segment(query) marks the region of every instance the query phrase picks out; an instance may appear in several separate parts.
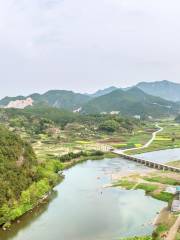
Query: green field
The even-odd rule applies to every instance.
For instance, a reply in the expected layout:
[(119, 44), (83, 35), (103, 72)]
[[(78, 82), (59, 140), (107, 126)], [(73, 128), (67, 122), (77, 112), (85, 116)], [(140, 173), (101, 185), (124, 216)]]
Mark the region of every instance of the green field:
[(59, 133), (51, 135), (45, 132), (34, 136), (32, 140), (32, 135), (28, 135), (26, 131), (21, 131), (21, 136), (25, 139), (31, 141), (37, 157), (40, 161), (48, 160), (50, 156), (57, 157), (70, 152), (74, 152), (94, 150), (99, 150), (104, 152), (108, 152), (111, 147), (125, 149), (123, 148), (139, 147), (146, 143), (150, 139), (152, 134), (156, 130), (152, 123), (150, 126), (147, 124), (143, 124), (145, 125), (136, 126), (132, 132), (124, 131), (118, 131), (111, 133), (103, 131), (98, 131), (88, 127), (85, 132), (83, 128), (78, 130), (74, 126), (68, 127), (65, 129), (61, 129)]
[(180, 148), (180, 124), (175, 123), (171, 121), (166, 123), (162, 122), (161, 121), (160, 126), (164, 128), (163, 131), (158, 134), (152, 144), (147, 148), (136, 150), (131, 151), (127, 151), (128, 154), (137, 154), (154, 151), (162, 150), (167, 149)]

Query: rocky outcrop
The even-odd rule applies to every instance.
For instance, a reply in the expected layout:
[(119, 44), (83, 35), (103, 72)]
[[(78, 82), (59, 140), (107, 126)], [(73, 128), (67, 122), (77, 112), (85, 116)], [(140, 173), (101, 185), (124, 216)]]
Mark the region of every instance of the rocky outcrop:
[(23, 109), (29, 106), (32, 106), (34, 101), (33, 100), (32, 98), (28, 98), (24, 100), (20, 100), (12, 101), (6, 106), (3, 108), (12, 108)]

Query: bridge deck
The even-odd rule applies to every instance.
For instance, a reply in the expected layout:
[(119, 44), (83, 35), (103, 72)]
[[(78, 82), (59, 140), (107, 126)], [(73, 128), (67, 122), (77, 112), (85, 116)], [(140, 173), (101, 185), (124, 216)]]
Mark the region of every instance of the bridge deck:
[(178, 168), (171, 166), (155, 162), (143, 159), (133, 156), (125, 154), (125, 153), (113, 151), (117, 154), (123, 158), (137, 162), (149, 167), (161, 170), (162, 170), (166, 171), (165, 170), (169, 171), (178, 172), (180, 173), (180, 168)]

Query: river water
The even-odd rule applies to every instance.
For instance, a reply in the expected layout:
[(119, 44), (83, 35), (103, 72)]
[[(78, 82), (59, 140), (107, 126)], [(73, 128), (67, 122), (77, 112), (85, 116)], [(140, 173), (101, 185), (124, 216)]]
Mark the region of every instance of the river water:
[(162, 208), (166, 206), (166, 203), (154, 199), (145, 195), (144, 191), (140, 190), (135, 190), (129, 191), (117, 188), (104, 188), (104, 186), (111, 183), (113, 174), (124, 174), (128, 172), (147, 171), (146, 167), (134, 162), (129, 161), (118, 158), (93, 161), (90, 160), (64, 171), (65, 177), (64, 181), (55, 188), (51, 201), (35, 209), (32, 213), (28, 213), (20, 219), (20, 222), (13, 225), (10, 231), (4, 232), (0, 232), (0, 240), (77, 240), (116, 240), (122, 237), (130, 236), (151, 234), (153, 230), (152, 223), (157, 214)]
[(141, 154), (135, 155), (136, 156), (137, 156), (143, 159), (153, 161), (155, 162), (164, 164), (168, 162), (180, 160), (180, 148), (176, 148), (178, 149), (172, 149), (162, 150), (151, 152), (149, 152)]

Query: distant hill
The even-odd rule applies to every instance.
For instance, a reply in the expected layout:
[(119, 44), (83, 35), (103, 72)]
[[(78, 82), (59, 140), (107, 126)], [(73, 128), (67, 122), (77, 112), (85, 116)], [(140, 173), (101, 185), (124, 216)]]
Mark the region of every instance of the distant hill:
[(25, 108), (26, 106), (30, 106), (49, 107), (64, 109), (70, 111), (85, 113), (101, 113), (105, 112), (109, 113), (115, 111), (116, 113), (119, 112), (126, 115), (138, 115), (145, 116), (149, 115), (154, 117), (174, 115), (179, 113), (180, 99), (180, 84), (175, 83), (164, 80), (165, 81), (154, 82), (148, 83), (144, 82), (138, 83), (135, 87), (131, 87), (124, 89), (117, 88), (113, 86), (103, 90), (99, 90), (93, 94), (84, 94), (76, 93), (72, 91), (60, 90), (51, 90), (43, 94), (34, 93), (28, 96), (6, 97), (0, 100), (0, 107), (7, 108)]
[(79, 108), (91, 99), (91, 97), (84, 94), (77, 93), (71, 92), (73, 91), (59, 90), (52, 90), (42, 94), (33, 94), (26, 97), (22, 96), (14, 97), (6, 97), (1, 100), (0, 101), (0, 106), (6, 107), (4, 106), (6, 106), (11, 102), (19, 100), (24, 100), (28, 98), (30, 98), (34, 101), (33, 104), (36, 105), (38, 104), (51, 106), (52, 107), (62, 108), (73, 111)]
[[(94, 98), (108, 94), (117, 89), (117, 88), (113, 86), (103, 90), (99, 90), (93, 94), (84, 94), (76, 93), (72, 91), (62, 90), (51, 90), (43, 94), (41, 94), (35, 93), (28, 96), (7, 97), (3, 98), (0, 102), (0, 106), (3, 107), (14, 106), (18, 105), (17, 103), (25, 101), (30, 97), (33, 101), (33, 105), (40, 105), (54, 107), (68, 110), (72, 111), (76, 110), (80, 108), (86, 103), (93, 98)], [(18, 107), (16, 108), (20, 108), (22, 107)], [(23, 103), (22, 106), (24, 105)]]
[(111, 87), (103, 89), (104, 90), (99, 90), (93, 94), (89, 95), (94, 98), (102, 96), (110, 93), (118, 89), (117, 87), (111, 86)]
[(11, 101), (24, 100), (27, 98), (23, 96), (18, 96), (16, 97), (6, 97), (0, 100), (0, 106), (7, 106)]
[(175, 119), (176, 122), (180, 123), (180, 115), (178, 115)]
[(172, 82), (165, 80), (161, 81), (149, 82), (141, 82), (135, 86), (147, 93), (151, 95), (156, 96), (163, 98), (167, 100), (174, 101), (180, 101), (180, 84)]
[(179, 105), (173, 102), (162, 99), (145, 93), (137, 87), (134, 87), (126, 91), (119, 89), (107, 94), (91, 100), (86, 104), (84, 106), (82, 109), (83, 114), (84, 113), (101, 113), (106, 112), (108, 113), (114, 111), (119, 112), (124, 115), (130, 115), (151, 116), (155, 118), (158, 117), (169, 116), (167, 115), (176, 114), (179, 110)]

